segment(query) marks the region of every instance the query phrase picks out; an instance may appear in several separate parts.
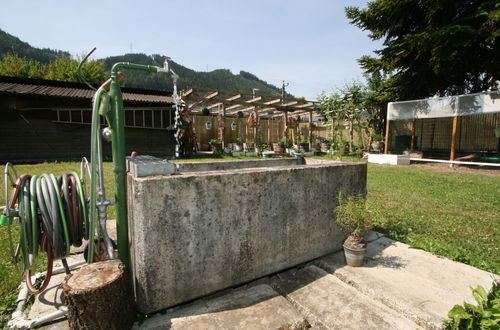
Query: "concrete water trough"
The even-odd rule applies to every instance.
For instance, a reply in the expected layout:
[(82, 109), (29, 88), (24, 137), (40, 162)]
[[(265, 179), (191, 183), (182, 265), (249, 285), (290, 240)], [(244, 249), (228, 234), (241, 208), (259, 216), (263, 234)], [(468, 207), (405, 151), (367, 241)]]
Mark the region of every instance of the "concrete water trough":
[(333, 211), (338, 202), (338, 193), (353, 194), (366, 194), (366, 164), (308, 159), (282, 159), (179, 163), (174, 164), (156, 159), (130, 161), (127, 185), (131, 260), (137, 303), (140, 312), (149, 313), (160, 310), (297, 265), (340, 249), (344, 237), (335, 223)]

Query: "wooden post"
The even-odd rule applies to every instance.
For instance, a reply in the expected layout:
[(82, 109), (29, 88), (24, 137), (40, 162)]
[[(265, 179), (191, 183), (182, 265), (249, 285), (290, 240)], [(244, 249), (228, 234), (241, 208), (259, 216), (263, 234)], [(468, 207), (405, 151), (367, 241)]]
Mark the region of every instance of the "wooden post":
[(258, 141), (260, 143), (257, 138), (258, 137), (259, 119), (258, 114), (257, 107), (254, 107), (254, 112), (256, 123), (256, 125), (254, 127), (254, 145), (256, 149)]
[(284, 133), (285, 143), (288, 143), (288, 112), (286, 111), (284, 111)]
[(309, 148), (312, 148), (313, 144), (312, 143), (312, 128), (313, 120), (312, 111), (309, 111), (309, 127), (308, 132)]
[(223, 150), (226, 146), (225, 137), (226, 139), (225, 132), (225, 121), (226, 117), (225, 106), (226, 105), (222, 104), (220, 109), (222, 122), (220, 125), (220, 130), (222, 145)]
[[(196, 119), (197, 115), (193, 113), (191, 114), (192, 118), (192, 129), (193, 135), (196, 135)], [(186, 109), (185, 111), (188, 115), (190, 112), (190, 108), (188, 103), (186, 101), (186, 106), (185, 104)]]
[(451, 142), (450, 160), (452, 161), (455, 160), (455, 155), (456, 139), (458, 123), (458, 116), (455, 116), (453, 119), (452, 135)]
[(272, 141), (271, 137), (272, 129), (271, 125), (272, 123), (272, 116), (270, 117), (268, 116), (267, 122), (268, 140), (268, 144), (271, 149), (272, 145)]
[(248, 144), (249, 143), (248, 138), (248, 127), (249, 123), (248, 122), (248, 118), (247, 120), (243, 120), (243, 121), (245, 124), (245, 139), (244, 139), (246, 144)]
[(385, 139), (384, 154), (388, 154), (389, 143), (390, 125), (390, 120), (387, 120), (386, 123), (386, 134)]
[(68, 321), (71, 329), (131, 329), (136, 317), (132, 288), (132, 283), (129, 275), (129, 271), (120, 260), (114, 259), (90, 264), (83, 267), (73, 274), (67, 275), (62, 285), (66, 304), (68, 309)]
[(411, 140), (410, 153), (413, 153), (414, 151), (415, 134), (415, 118), (412, 122), (411, 135)]

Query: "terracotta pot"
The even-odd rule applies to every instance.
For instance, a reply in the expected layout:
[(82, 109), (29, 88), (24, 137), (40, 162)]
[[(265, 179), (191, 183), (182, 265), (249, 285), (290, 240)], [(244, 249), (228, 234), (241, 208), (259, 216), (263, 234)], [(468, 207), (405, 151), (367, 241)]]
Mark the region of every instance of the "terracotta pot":
[(362, 249), (356, 249), (350, 248), (344, 245), (343, 244), (346, 262), (349, 266), (358, 267), (363, 265), (366, 248)]

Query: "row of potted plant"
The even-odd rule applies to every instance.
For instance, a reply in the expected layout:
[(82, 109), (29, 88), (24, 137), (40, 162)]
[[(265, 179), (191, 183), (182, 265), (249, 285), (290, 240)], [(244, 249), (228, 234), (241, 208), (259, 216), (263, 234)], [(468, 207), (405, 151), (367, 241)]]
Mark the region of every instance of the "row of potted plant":
[[(272, 150), (276, 153), (284, 154), (285, 153), (304, 153), (320, 151), (326, 153), (331, 152), (349, 153), (348, 145), (348, 141), (337, 141), (333, 143), (326, 139), (321, 139), (319, 143), (313, 144), (311, 148), (310, 147), (309, 140), (301, 140), (296, 144), (294, 144), (290, 141), (286, 142), (285, 139), (281, 139), (277, 142), (270, 145), (259, 143), (256, 145), (253, 143), (245, 143), (242, 138), (237, 138), (234, 142), (229, 144), (230, 151), (241, 152), (257, 149), (261, 152), (269, 150)], [(220, 140), (216, 138), (210, 140), (210, 145), (213, 151), (218, 153), (222, 152), (222, 144)], [(372, 144), (372, 150), (383, 150), (383, 141), (380, 140), (381, 136), (375, 136), (374, 141)], [(359, 148), (355, 147), (353, 152), (357, 152)]]

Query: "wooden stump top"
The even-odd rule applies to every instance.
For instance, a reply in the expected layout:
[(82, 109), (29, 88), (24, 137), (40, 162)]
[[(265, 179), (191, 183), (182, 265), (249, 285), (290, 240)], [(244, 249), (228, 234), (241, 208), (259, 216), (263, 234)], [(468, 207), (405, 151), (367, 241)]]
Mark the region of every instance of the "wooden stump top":
[(75, 273), (68, 276), (65, 284), (70, 287), (72, 291), (77, 291), (82, 292), (88, 290), (97, 290), (110, 284), (118, 279), (123, 274), (125, 267), (119, 259), (103, 261), (87, 265)]

